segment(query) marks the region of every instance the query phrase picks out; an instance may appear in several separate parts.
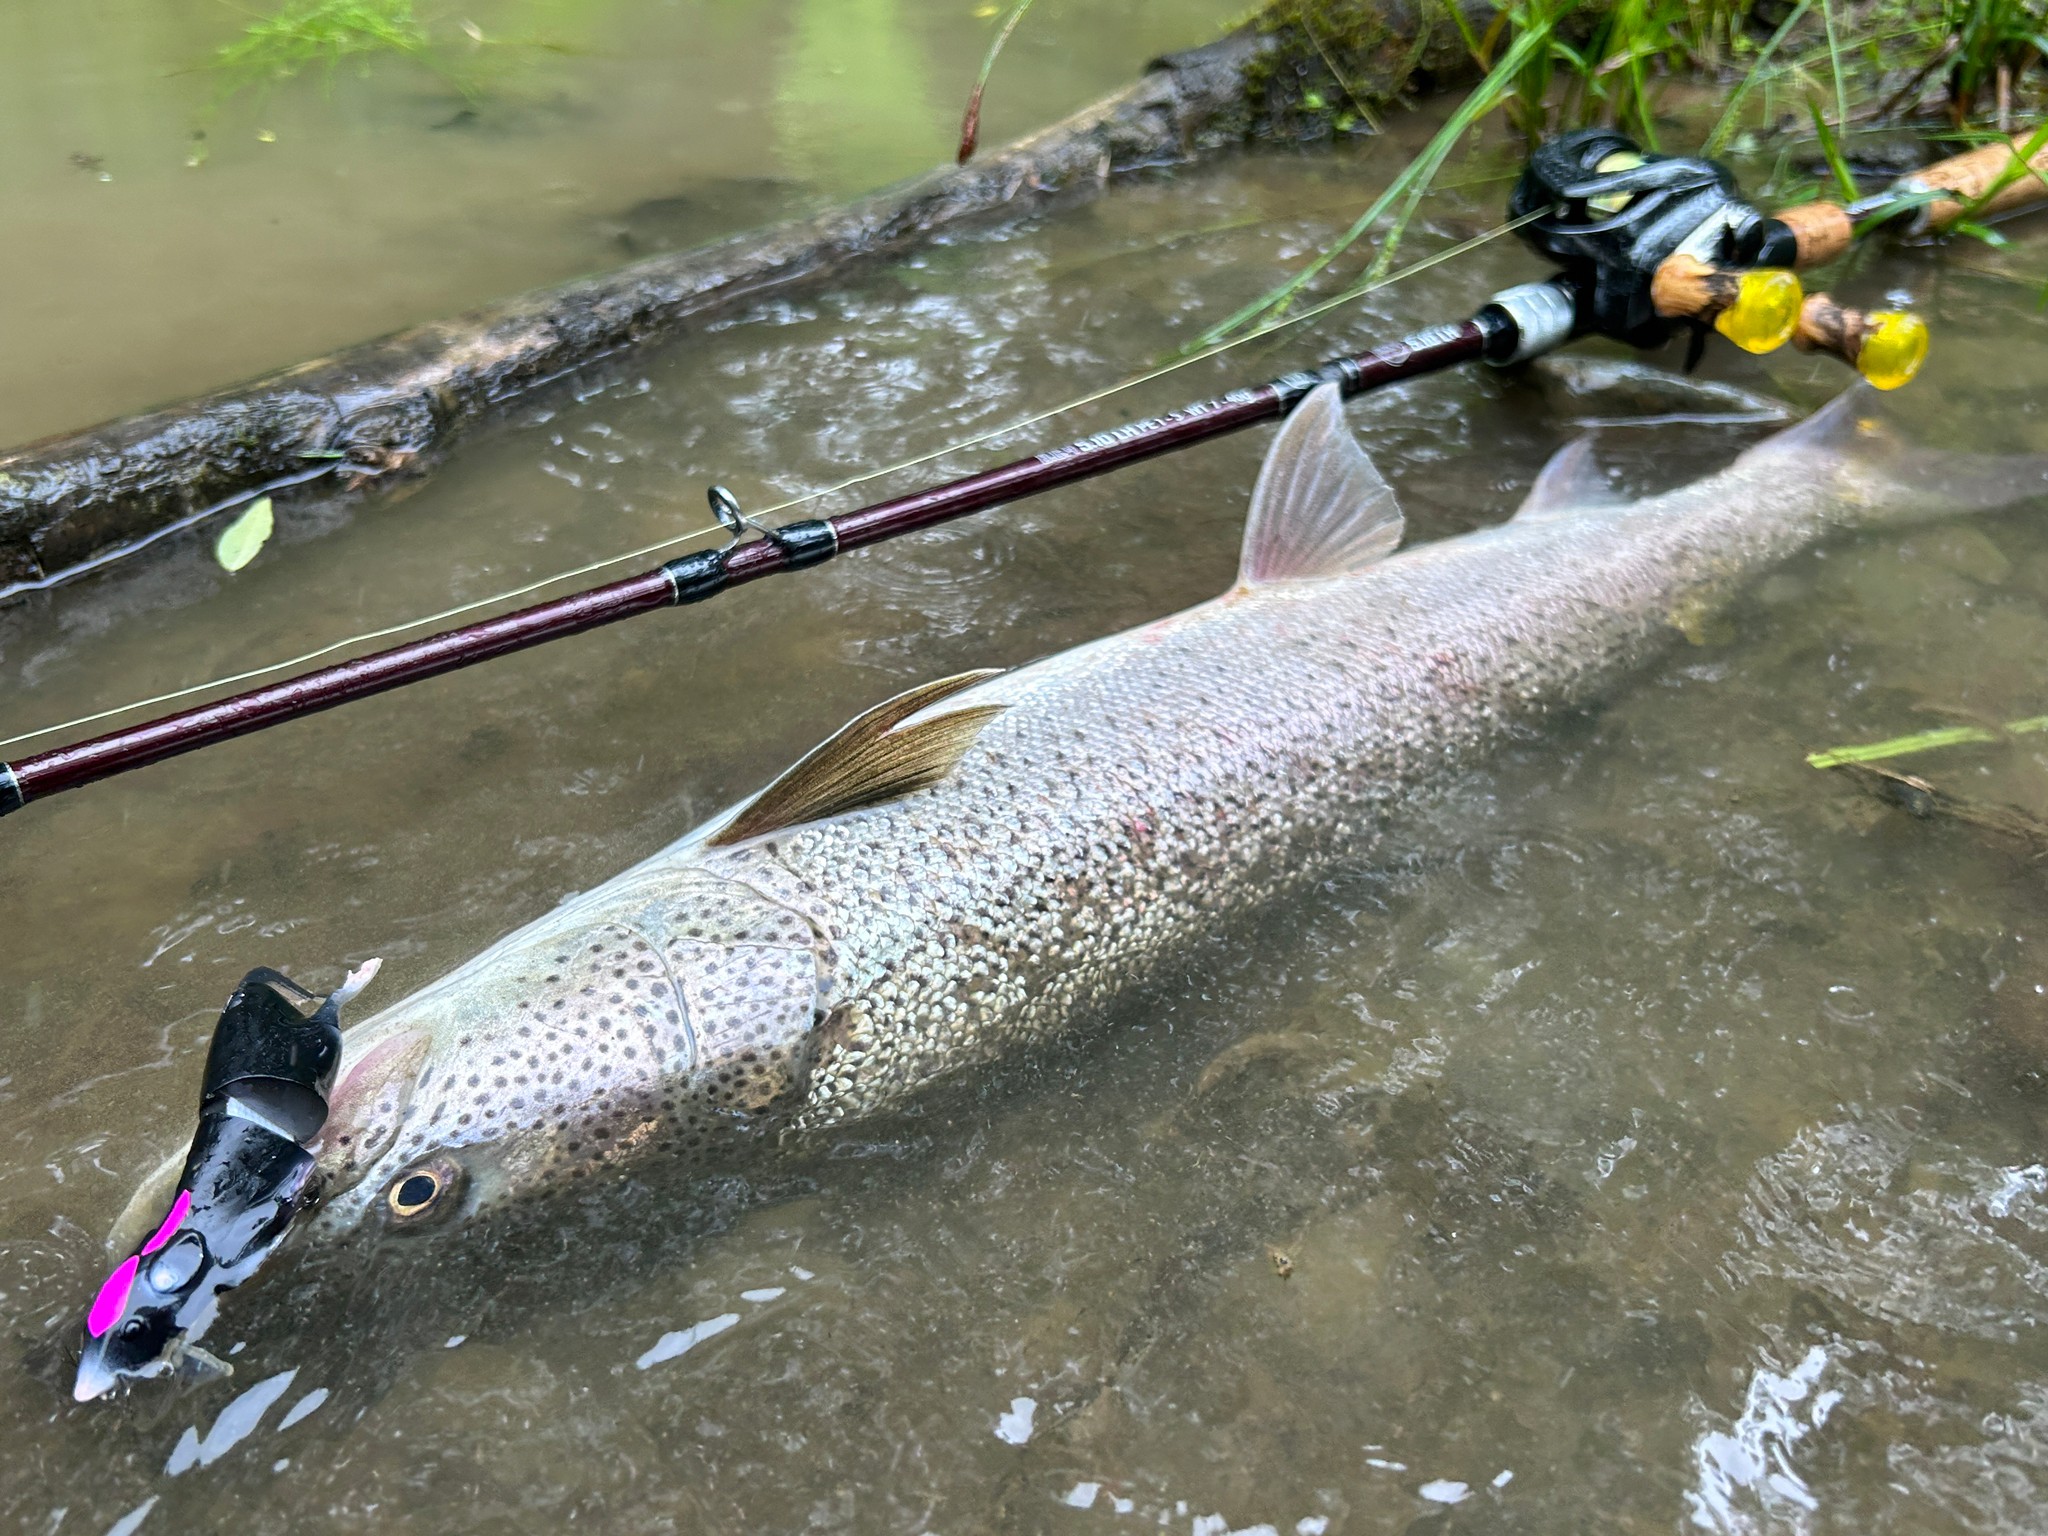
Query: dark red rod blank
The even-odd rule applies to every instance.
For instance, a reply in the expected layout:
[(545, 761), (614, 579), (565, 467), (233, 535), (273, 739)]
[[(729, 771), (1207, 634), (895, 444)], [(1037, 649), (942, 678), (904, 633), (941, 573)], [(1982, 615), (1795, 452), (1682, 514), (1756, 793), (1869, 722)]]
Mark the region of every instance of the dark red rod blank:
[(1484, 310), (1478, 318), (1422, 332), (1388, 345), (1122, 427), (982, 473), (826, 519), (791, 525), (729, 549), (684, 557), (644, 573), (311, 672), (299, 677), (0, 765), (0, 815), (56, 793), (337, 705), (655, 609), (701, 600), (727, 588), (1067, 484), (1284, 415), (1317, 383), (1335, 381), (1347, 395), (1482, 358), (1505, 322)]

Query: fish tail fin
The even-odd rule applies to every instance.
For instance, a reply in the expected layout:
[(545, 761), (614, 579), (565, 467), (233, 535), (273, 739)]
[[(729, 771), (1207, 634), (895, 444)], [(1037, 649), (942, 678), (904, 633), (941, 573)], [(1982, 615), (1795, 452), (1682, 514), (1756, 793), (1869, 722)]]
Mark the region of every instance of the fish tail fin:
[(1832, 478), (1841, 484), (1842, 521), (1852, 524), (1910, 522), (1998, 508), (2048, 494), (2048, 453), (1980, 454), (1924, 448), (1907, 443), (1877, 409), (1880, 396), (1869, 384), (1857, 383), (1809, 417), (1746, 452), (1737, 463), (1740, 468), (1777, 477)]

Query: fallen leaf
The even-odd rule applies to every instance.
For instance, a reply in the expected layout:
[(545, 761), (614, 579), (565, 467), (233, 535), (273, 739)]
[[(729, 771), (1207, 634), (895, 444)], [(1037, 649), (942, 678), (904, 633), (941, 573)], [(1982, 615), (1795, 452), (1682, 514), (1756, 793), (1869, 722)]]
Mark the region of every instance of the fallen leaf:
[(222, 532), (216, 544), (216, 559), (225, 570), (234, 573), (249, 564), (265, 545), (275, 528), (271, 498), (264, 496), (258, 498)]

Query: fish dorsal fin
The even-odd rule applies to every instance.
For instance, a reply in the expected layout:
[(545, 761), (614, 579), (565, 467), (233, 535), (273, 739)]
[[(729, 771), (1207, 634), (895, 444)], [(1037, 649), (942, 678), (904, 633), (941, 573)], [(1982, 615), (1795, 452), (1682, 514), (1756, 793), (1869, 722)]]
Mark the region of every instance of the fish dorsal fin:
[(1242, 549), (1239, 578), (1246, 585), (1335, 575), (1359, 569), (1391, 553), (1400, 544), (1405, 524), (1394, 493), (1346, 426), (1338, 386), (1323, 383), (1307, 395), (1288, 418), (1270, 448), (1255, 486)]
[(896, 799), (944, 780), (985, 725), (1006, 707), (1000, 704), (968, 706), (897, 729), (922, 709), (997, 675), (1000, 669), (985, 669), (942, 678), (908, 690), (865, 711), (793, 765), (736, 814), (732, 821), (709, 840), (709, 846), (728, 846), (767, 834)]
[(1593, 456), (1593, 435), (1585, 433), (1556, 452), (1539, 473), (1527, 497), (1514, 515), (1519, 519), (1534, 519), (1574, 509), (1613, 505), (1619, 500)]

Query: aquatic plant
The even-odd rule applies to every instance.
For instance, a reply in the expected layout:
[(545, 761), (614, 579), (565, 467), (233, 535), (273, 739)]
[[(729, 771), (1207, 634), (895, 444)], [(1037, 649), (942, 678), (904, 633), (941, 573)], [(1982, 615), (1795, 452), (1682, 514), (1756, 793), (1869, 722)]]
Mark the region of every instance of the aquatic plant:
[(1400, 205), (1393, 224), (1384, 236), (1366, 280), (1379, 278), (1391, 263), (1413, 213), (1451, 153), (1478, 122), (1512, 95), (1521, 72), (1544, 54), (1551, 39), (1547, 27), (1539, 25), (1519, 34), (1499, 61), (1424, 148), (1393, 180), (1342, 236), (1295, 275), (1212, 328), (1190, 344), (1189, 350), (1202, 348), (1280, 318), (1298, 295), (1333, 261), (1374, 227), (1388, 211)]
[(272, 14), (250, 22), (239, 37), (220, 48), (206, 66), (220, 79), (217, 101), (252, 88), (262, 89), (318, 68), (330, 73), (343, 62), (383, 56), (404, 56), (434, 71), (467, 99), (479, 93), (471, 77), (442, 58), (411, 0), (300, 0)]
[(210, 66), (237, 84), (289, 78), (318, 63), (332, 69), (346, 58), (393, 52), (424, 57), (430, 45), (425, 27), (419, 22), (411, 0), (306, 0), (248, 24), (240, 38), (220, 48)]
[(1661, 83), (1690, 68), (1712, 70), (1741, 50), (1752, 0), (1622, 0), (1603, 8), (1579, 0), (1522, 0), (1502, 10), (1484, 38), (1475, 38), (1459, 11), (1453, 10), (1476, 61), (1490, 69), (1498, 37), (1542, 32), (1547, 41), (1539, 56), (1517, 72), (1512, 97), (1505, 103), (1508, 117), (1531, 142), (1559, 128), (1604, 123), (1616, 124), (1653, 149), (1658, 146), (1657, 99)]
[[(564, 44), (538, 36), (490, 36), (468, 16), (425, 17), (412, 0), (294, 0), (276, 11), (249, 21), (237, 37), (221, 46), (201, 67), (216, 77), (217, 86), (201, 120), (211, 119), (230, 99), (252, 92), (258, 94), (313, 71), (329, 78), (343, 64), (352, 62), (365, 71), (375, 60), (400, 58), (431, 72), (468, 106), (482, 102), (507, 64), (538, 51), (569, 52)], [(195, 146), (204, 146), (204, 128), (194, 134)], [(193, 156), (195, 165), (204, 158), (202, 147)]]
[(2013, 88), (2032, 62), (2048, 61), (2048, 0), (1947, 0), (1943, 12), (1949, 38), (1944, 51), (1953, 58), (1948, 84), (1952, 114), (1959, 125), (1972, 115), (1987, 84), (1994, 89), (1998, 127), (2009, 127)]
[(972, 156), (978, 143), (982, 99), (995, 62), (1014, 31), (1033, 4), (1033, 0), (1017, 0), (995, 34), (972, 89), (963, 117), (960, 141), (956, 155), (956, 163), (964, 165)]

